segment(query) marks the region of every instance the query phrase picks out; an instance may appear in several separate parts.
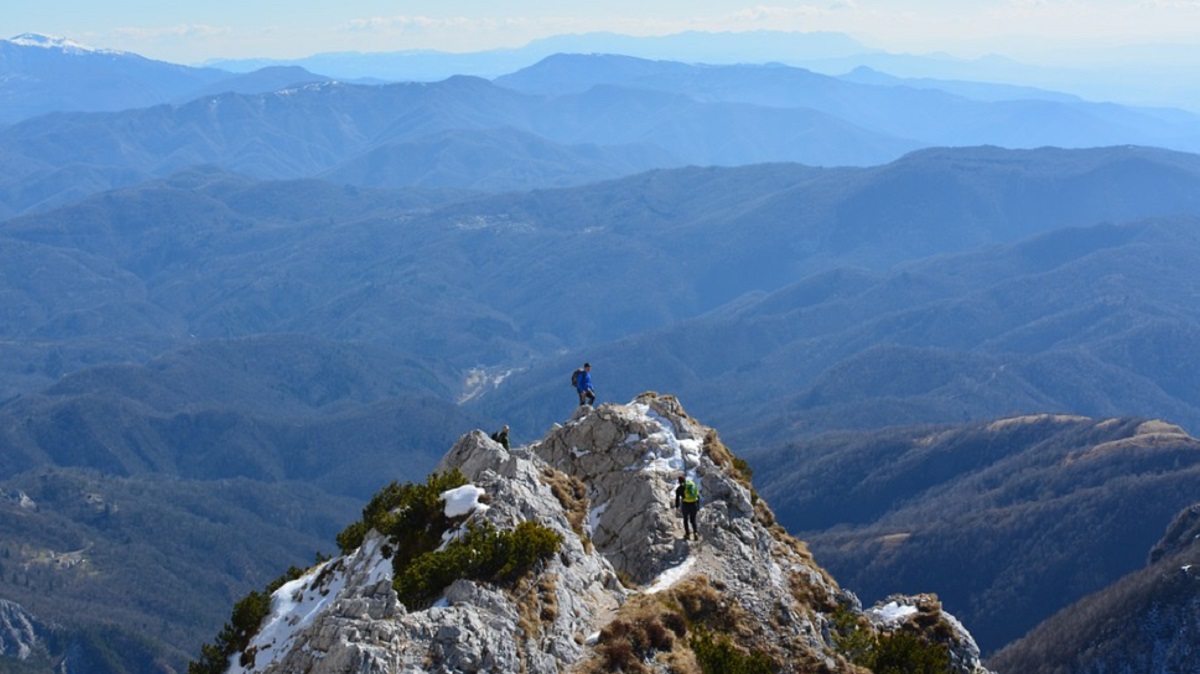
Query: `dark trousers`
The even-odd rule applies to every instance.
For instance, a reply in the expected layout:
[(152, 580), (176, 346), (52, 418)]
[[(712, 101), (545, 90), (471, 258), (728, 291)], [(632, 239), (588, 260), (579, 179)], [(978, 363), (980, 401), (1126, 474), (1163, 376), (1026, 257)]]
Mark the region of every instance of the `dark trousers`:
[(578, 391), (579, 395), (580, 405), (589, 404), (594, 403), (595, 397), (593, 390), (587, 390), (585, 391)]
[(699, 502), (687, 502), (685, 501), (681, 503), (681, 511), (683, 518), (685, 533), (685, 538), (692, 532), (698, 533), (698, 529), (696, 521), (699, 506)]

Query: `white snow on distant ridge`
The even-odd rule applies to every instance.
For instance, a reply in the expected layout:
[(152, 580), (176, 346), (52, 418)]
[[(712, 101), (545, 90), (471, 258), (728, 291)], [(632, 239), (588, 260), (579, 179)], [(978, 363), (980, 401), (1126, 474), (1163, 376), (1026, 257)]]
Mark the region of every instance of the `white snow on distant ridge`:
[(51, 49), (59, 49), (68, 53), (122, 53), (113, 50), (99, 49), (62, 37), (45, 35), (33, 33), (26, 33), (11, 38), (9, 42), (21, 46)]

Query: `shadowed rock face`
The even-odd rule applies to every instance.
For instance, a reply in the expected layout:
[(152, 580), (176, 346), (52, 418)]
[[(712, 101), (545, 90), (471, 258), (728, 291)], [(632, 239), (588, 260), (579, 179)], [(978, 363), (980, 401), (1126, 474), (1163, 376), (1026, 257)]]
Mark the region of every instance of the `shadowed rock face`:
[[(830, 637), (834, 611), (851, 611), (867, 629), (884, 634), (908, 624), (931, 635), (936, 624), (959, 672), (979, 672), (978, 650), (969, 634), (931, 598), (892, 598), (893, 605), (913, 608), (866, 611), (815, 564), (802, 545), (775, 524), (768, 508), (756, 500), (712, 430), (689, 418), (675, 399), (645, 393), (629, 404), (579, 408), (574, 417), (531, 445), (506, 450), (478, 430), (463, 436), (440, 461), (439, 473), (457, 469), (482, 494), (461, 525), (488, 523), (502, 531), (532, 520), (562, 536), (561, 550), (512, 588), (461, 579), (452, 582), (430, 608), (412, 611), (397, 600), (387, 538), (372, 531), (358, 550), (318, 566), (275, 592), (271, 612), (244, 653), (234, 658), (232, 672), (523, 672), (605, 671), (597, 662), (615, 623), (632, 624), (674, 611), (680, 612), (679, 629), (705, 611), (746, 650), (764, 653), (787, 671), (855, 671)], [(687, 473), (701, 486), (700, 541), (684, 541), (672, 507), (677, 474)], [(681, 633), (638, 655), (646, 671), (699, 671), (688, 640)]]

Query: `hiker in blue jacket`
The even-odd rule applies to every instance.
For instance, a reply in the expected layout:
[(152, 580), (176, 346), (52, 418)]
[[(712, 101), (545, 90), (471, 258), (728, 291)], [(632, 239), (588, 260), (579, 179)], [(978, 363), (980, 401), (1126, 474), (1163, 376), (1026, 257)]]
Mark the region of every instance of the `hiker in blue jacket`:
[(576, 387), (579, 397), (580, 405), (589, 404), (593, 404), (595, 400), (595, 396), (591, 381), (590, 368), (590, 363), (585, 363), (581, 369), (577, 371), (577, 375), (575, 378)]

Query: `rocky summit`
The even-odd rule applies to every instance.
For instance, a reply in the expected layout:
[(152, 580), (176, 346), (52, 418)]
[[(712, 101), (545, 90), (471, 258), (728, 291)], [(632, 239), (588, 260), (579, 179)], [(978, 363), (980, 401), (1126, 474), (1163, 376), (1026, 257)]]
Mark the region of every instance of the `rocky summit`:
[[(572, 418), (533, 444), (506, 450), (479, 430), (466, 434), (443, 456), (436, 475), (461, 475), (463, 484), (439, 494), (437, 521), (445, 521), (435, 547), (444, 551), (482, 531), (510, 533), (531, 525), (558, 544), (526, 569), (507, 569), (488, 578), (458, 577), (432, 583), (429, 602), (411, 599), (408, 567), (398, 570), (396, 560), (410, 548), (406, 536), (428, 525), (408, 523), (408, 531), (368, 529), (357, 545), (280, 585), (270, 596), (269, 610), (228, 660), (228, 671), (238, 673), (559, 672), (851, 672), (890, 671), (983, 673), (978, 649), (968, 631), (930, 595), (898, 596), (866, 609), (813, 561), (804, 544), (785, 532), (753, 489), (745, 466), (722, 444), (716, 432), (690, 418), (675, 398), (646, 393), (630, 403), (580, 407)], [(700, 488), (699, 539), (685, 540), (674, 502), (676, 479), (684, 473)], [(437, 555), (424, 555), (408, 563), (411, 568), (438, 569)]]

